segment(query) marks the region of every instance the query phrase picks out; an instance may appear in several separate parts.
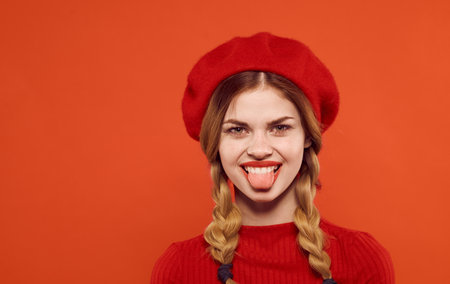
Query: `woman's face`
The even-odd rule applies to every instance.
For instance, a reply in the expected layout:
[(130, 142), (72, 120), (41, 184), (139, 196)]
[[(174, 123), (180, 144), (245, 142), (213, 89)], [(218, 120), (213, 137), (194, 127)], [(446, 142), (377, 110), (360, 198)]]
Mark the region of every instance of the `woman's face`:
[(244, 92), (233, 98), (224, 118), (219, 146), (219, 152), (223, 168), (237, 189), (253, 202), (270, 202), (277, 198), (289, 187), (299, 171), (302, 161), (303, 153), (305, 146), (305, 135), (297, 109), (294, 104), (284, 97), (282, 93), (273, 87), (264, 87)]

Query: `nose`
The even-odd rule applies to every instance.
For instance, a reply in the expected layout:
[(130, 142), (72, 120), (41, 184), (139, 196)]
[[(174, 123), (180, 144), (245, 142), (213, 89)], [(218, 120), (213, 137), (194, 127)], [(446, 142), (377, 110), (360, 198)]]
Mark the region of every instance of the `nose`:
[(272, 155), (273, 151), (273, 149), (266, 136), (263, 132), (259, 134), (255, 134), (252, 138), (247, 148), (247, 154), (253, 158), (259, 160), (265, 159), (266, 158)]

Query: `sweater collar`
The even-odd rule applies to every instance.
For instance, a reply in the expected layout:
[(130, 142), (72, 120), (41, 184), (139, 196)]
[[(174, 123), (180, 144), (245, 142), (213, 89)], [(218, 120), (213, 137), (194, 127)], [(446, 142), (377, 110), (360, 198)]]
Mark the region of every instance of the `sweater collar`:
[(240, 237), (247, 237), (251, 238), (256, 237), (260, 238), (262, 234), (271, 236), (284, 235), (282, 236), (291, 235), (296, 235), (298, 231), (293, 221), (288, 223), (284, 223), (271, 225), (261, 226), (254, 226), (242, 225), (239, 232)]

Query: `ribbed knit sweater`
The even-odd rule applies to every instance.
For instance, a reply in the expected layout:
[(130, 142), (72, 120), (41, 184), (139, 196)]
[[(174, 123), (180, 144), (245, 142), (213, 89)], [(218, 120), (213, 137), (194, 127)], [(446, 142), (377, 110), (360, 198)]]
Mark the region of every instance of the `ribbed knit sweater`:
[[(241, 284), (260, 283), (289, 283), (318, 284), (322, 283), (321, 277), (310, 269), (307, 256), (298, 246), (296, 239), (298, 231), (294, 223), (286, 223), (267, 226), (242, 226), (239, 232), (239, 243), (233, 261), (233, 270), (234, 280)], [(336, 226), (322, 219), (320, 226), (328, 237), (328, 246), (326, 250), (331, 259), (331, 269), (334, 280), (339, 284), (360, 284), (364, 283), (377, 284), (389, 284), (394, 283), (394, 275), (392, 262), (388, 252), (368, 233), (351, 230)], [(173, 243), (157, 261), (152, 272), (151, 284), (184, 283), (220, 283), (217, 277), (217, 271), (219, 264), (215, 263), (207, 251), (208, 245), (201, 235), (192, 239), (181, 242)]]

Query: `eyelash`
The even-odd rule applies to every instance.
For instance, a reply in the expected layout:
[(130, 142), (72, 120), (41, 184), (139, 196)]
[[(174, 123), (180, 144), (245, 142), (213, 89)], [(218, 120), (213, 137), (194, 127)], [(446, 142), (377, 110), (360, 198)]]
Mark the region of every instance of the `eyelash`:
[[(289, 129), (292, 128), (288, 125), (277, 125), (272, 128), (274, 129), (284, 131)], [(282, 129), (279, 129), (279, 127), (282, 127)]]
[[(272, 128), (276, 133), (277, 134), (282, 134), (291, 128), (291, 126), (282, 124), (280, 125), (276, 125)], [(279, 129), (280, 128), (282, 129)]]
[[(226, 132), (229, 133), (236, 135), (242, 134), (242, 131), (246, 129), (243, 127), (233, 127), (229, 128)], [(239, 133), (238, 129), (241, 130)]]
[[(272, 127), (271, 131), (275, 131), (275, 134), (282, 134), (282, 132), (285, 132), (293, 127), (283, 124), (279, 124), (281, 125), (276, 125)], [(226, 130), (226, 133), (229, 133), (235, 135), (239, 135), (243, 134), (243, 131), (247, 130), (243, 127), (239, 127), (239, 126), (237, 127), (232, 127)]]

